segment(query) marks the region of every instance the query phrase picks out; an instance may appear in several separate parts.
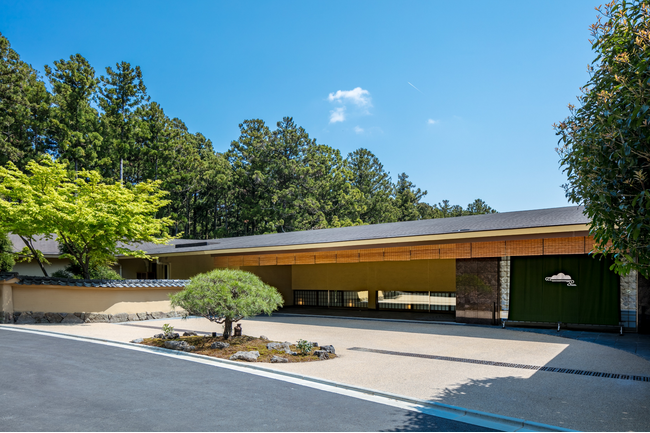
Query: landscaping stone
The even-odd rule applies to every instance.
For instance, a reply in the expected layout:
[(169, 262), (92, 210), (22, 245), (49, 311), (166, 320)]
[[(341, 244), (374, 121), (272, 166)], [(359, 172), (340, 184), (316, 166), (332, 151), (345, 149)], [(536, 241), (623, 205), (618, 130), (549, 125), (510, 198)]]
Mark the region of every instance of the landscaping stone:
[(124, 313), (117, 313), (119, 314), (112, 315), (110, 318), (110, 322), (113, 323), (117, 323), (129, 321), (128, 314)]
[(189, 345), (187, 342), (183, 341), (164, 341), (164, 346), (169, 349), (182, 351), (189, 352), (196, 349), (196, 347), (194, 346)]
[(92, 323), (105, 323), (109, 322), (108, 315), (104, 314), (92, 313), (86, 315), (85, 322)]
[(259, 338), (263, 340), (269, 340), (269, 338), (264, 335), (261, 335)]
[(134, 343), (138, 344), (143, 342), (145, 340), (142, 338), (138, 338), (130, 341), (132, 342), (130, 343)]
[(62, 317), (61, 314), (55, 313), (45, 313), (45, 317), (49, 323), (61, 323), (63, 319), (63, 315)]
[(257, 351), (248, 351), (250, 352), (243, 351), (239, 351), (230, 357), (230, 360), (242, 360), (250, 362), (255, 362), (260, 355), (261, 354)]
[(266, 347), (270, 350), (281, 350), (286, 351), (284, 352), (290, 351), (290, 346), (289, 344), (285, 342), (286, 343), (270, 342), (272, 343), (267, 343)]
[(335, 354), (335, 348), (331, 345), (327, 345), (323, 346), (320, 346), (320, 350), (323, 350), (331, 354)]
[(230, 344), (225, 342), (213, 342), (210, 347), (213, 349), (222, 349), (226, 348), (230, 346)]
[(20, 314), (16, 320), (15, 324), (35, 324), (38, 322), (30, 315), (32, 314), (30, 314), (24, 313)]
[(316, 350), (312, 353), (315, 355), (320, 359), (322, 360), (325, 359), (329, 359), (329, 354), (327, 351), (321, 350)]
[(270, 362), (273, 363), (288, 363), (288, 359), (275, 355), (271, 358)]
[(313, 347), (318, 347), (319, 346), (318, 343), (314, 342), (311, 343)]
[(195, 332), (185, 332), (184, 331), (183, 336), (197, 336), (199, 335)]
[(153, 318), (154, 319), (159, 319), (166, 318), (163, 312), (157, 311), (159, 312), (152, 312), (151, 315)]
[(158, 333), (160, 334), (156, 334), (152, 337), (155, 338), (160, 339), (164, 339), (165, 337), (166, 336), (162, 333)]
[(147, 313), (145, 312), (143, 313), (136, 313), (136, 314), (140, 321), (141, 320), (147, 320)]
[(127, 316), (127, 320), (130, 321), (138, 321), (141, 319), (136, 315), (138, 314), (128, 314)]
[(84, 322), (80, 317), (75, 314), (68, 314), (62, 319), (61, 323), (71, 324), (74, 323), (84, 323)]
[(32, 312), (31, 314), (32, 318), (37, 322), (35, 323), (49, 323), (45, 315), (45, 313), (41, 312)]

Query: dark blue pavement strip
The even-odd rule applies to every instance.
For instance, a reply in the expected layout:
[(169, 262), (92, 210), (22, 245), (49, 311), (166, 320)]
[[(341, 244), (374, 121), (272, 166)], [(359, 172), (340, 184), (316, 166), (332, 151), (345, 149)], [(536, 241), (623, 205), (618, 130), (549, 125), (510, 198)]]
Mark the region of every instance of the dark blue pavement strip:
[[(87, 337), (80, 337), (46, 331), (33, 331), (0, 325), (0, 331), (5, 330), (22, 332), (117, 347), (169, 357), (251, 374), (333, 393), (403, 409), (418, 413), (413, 419), (427, 415), (449, 421), (455, 421), (468, 426), (470, 431), (489, 429), (504, 431), (574, 431), (569, 429), (493, 414), (443, 404), (345, 384), (303, 375), (274, 370), (269, 368), (183, 352), (179, 352), (153, 347)], [(156, 374), (164, 383), (178, 383), (173, 374), (169, 376), (161, 371)], [(422, 420), (416, 422), (412, 420), (405, 424), (404, 429), (416, 432)], [(137, 391), (144, 392), (136, 383), (130, 382), (123, 392), (130, 393)], [(133, 372), (132, 364), (120, 358), (121, 366), (128, 364), (126, 371)], [(306, 430), (328, 431), (322, 424)], [(274, 393), (270, 401), (285, 401)], [(333, 430), (348, 430), (347, 426), (337, 425)], [(176, 403), (182, 407), (187, 407), (186, 402), (181, 399)], [(432, 425), (425, 425), (423, 431), (433, 431)], [(215, 387), (206, 383), (198, 390)], [(266, 423), (261, 430), (272, 430)], [(387, 427), (382, 427), (383, 432), (391, 430)], [(282, 430), (290, 430), (285, 423)], [(186, 425), (179, 430), (189, 430)], [(155, 366), (148, 364), (155, 373)], [(176, 430), (168, 426), (165, 430)], [(391, 431), (402, 431), (402, 427)], [(362, 428), (363, 431), (373, 430), (368, 428)], [(245, 428), (241, 430), (255, 430), (252, 428)], [(0, 362), (2, 359), (2, 352), (0, 349)], [(301, 416), (299, 412), (291, 416)], [(339, 413), (333, 418), (338, 420)], [(183, 367), (175, 371), (184, 371)], [(3, 342), (0, 337), (0, 347)]]
[(347, 350), (410, 357), (462, 363), (466, 363), (492, 366), (550, 372), (553, 373), (561, 373), (613, 379), (630, 380), (650, 383), (650, 377), (641, 375), (633, 375), (617, 373), (598, 372), (576, 369), (547, 366), (542, 366), (482, 360), (434, 355), (422, 354), (384, 350), (356, 347), (352, 347)]

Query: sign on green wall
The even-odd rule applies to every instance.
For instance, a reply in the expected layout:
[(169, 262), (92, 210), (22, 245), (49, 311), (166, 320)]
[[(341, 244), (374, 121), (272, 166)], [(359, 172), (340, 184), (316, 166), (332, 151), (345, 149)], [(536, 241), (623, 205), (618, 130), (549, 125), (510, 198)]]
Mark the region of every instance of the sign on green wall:
[(511, 282), (509, 320), (522, 321), (557, 322), (576, 324), (619, 325), (619, 276), (609, 269), (612, 260), (593, 258), (589, 255), (570, 256), (512, 257), (511, 262)]

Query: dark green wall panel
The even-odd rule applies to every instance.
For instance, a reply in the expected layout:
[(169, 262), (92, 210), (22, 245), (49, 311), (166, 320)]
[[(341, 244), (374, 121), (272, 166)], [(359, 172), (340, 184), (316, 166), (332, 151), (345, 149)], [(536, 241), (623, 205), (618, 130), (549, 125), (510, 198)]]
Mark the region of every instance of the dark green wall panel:
[[(509, 319), (522, 321), (559, 322), (578, 324), (618, 325), (620, 312), (619, 307), (619, 277), (609, 269), (612, 261), (605, 259), (595, 259), (590, 256), (566, 256), (516, 257), (511, 258), (511, 285)], [(561, 272), (571, 276), (577, 286), (571, 287), (564, 283), (554, 283), (545, 281), (545, 277), (550, 277)]]

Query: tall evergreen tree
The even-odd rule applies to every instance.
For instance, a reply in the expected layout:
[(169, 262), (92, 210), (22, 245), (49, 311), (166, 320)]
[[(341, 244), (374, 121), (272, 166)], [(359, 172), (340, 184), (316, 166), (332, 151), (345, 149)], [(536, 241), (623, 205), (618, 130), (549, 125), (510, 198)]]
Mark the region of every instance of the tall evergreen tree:
[(45, 66), (45, 71), (52, 89), (52, 107), (49, 132), (55, 146), (55, 154), (59, 161), (67, 163), (75, 170), (94, 169), (102, 157), (102, 137), (100, 133), (99, 114), (92, 104), (96, 100), (98, 80), (95, 76), (95, 70), (83, 56), (78, 54), (70, 56), (68, 61), (62, 59), (54, 62), (54, 67)]
[(418, 206), (422, 197), (426, 195), (428, 191), (422, 191), (418, 188), (410, 181), (408, 179), (409, 176), (405, 173), (401, 173), (398, 177), (398, 181), (395, 190), (395, 206), (398, 212), (398, 221), (412, 221), (421, 219), (420, 209)]
[(37, 72), (29, 65), (21, 60), (19, 55), (12, 49), (8, 40), (0, 32), (0, 165), (4, 166), (9, 161), (13, 161), (19, 168), (24, 168), (29, 161), (37, 159), (51, 151), (51, 145), (46, 135), (50, 104), (50, 96), (44, 84), (39, 78)]
[[(125, 180), (124, 171), (124, 162), (130, 160), (136, 150), (134, 144), (134, 140), (136, 120), (134, 114), (136, 109), (143, 103), (149, 101), (144, 84), (140, 67), (132, 68), (128, 62), (121, 62), (116, 64), (115, 70), (109, 67), (105, 68), (107, 75), (100, 77), (100, 92), (99, 105), (103, 111), (101, 120), (103, 125), (105, 139), (110, 143), (110, 153), (112, 158), (105, 162), (113, 161), (103, 169), (103, 177), (119, 178), (121, 182)], [(127, 182), (136, 181), (131, 178)], [(119, 166), (114, 165), (119, 161)], [(133, 174), (129, 171), (130, 178)]]
[(391, 199), (394, 189), (389, 173), (385, 172), (383, 166), (377, 157), (371, 152), (363, 147), (347, 155), (347, 163), (351, 173), (351, 185), (359, 190), (362, 195), (362, 205), (365, 209), (360, 213), (359, 217), (364, 223), (373, 224), (389, 222), (393, 222), (397, 220), (397, 211), (394, 206)]

